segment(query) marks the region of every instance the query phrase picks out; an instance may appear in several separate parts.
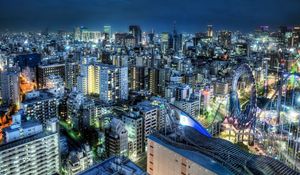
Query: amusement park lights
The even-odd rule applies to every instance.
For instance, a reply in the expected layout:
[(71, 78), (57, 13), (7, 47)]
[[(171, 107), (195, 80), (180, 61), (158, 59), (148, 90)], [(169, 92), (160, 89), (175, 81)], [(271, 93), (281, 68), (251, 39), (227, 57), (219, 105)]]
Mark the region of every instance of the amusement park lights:
[(290, 111), (289, 109), (288, 116), (288, 121), (294, 123), (292, 122), (297, 122), (298, 121), (299, 113), (299, 112), (293, 109), (291, 109)]

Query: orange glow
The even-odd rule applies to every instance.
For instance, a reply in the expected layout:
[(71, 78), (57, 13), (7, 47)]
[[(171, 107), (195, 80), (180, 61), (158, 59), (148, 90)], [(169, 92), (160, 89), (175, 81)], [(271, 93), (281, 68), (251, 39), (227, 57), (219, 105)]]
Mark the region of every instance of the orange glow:
[(202, 90), (202, 94), (205, 96), (209, 95), (209, 91), (205, 91), (207, 90), (203, 91)]
[(22, 95), (23, 95), (29, 92), (34, 90), (35, 88), (36, 90), (37, 85), (36, 87), (36, 83), (29, 81), (27, 77), (22, 73), (20, 75), (20, 90)]
[(2, 130), (5, 128), (9, 127), (12, 123), (12, 117), (10, 117), (14, 114), (18, 107), (15, 105), (13, 106), (11, 106), (7, 112), (1, 116), (0, 117), (0, 144), (3, 140), (3, 134)]

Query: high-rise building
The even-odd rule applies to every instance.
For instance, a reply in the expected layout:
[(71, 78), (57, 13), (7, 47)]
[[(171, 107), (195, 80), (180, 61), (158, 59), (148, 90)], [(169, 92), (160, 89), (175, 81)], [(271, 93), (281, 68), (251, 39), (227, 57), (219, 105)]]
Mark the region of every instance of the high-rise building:
[(88, 144), (84, 144), (83, 146), (84, 147), (79, 150), (70, 152), (69, 156), (67, 159), (66, 166), (67, 174), (70, 175), (75, 175), (87, 169), (93, 165), (93, 153)]
[(214, 87), (214, 91), (215, 95), (225, 96), (226, 95), (229, 93), (229, 86), (227, 82), (225, 82), (217, 81), (216, 83), (215, 81)]
[(135, 160), (139, 158), (144, 152), (145, 151), (144, 132), (144, 123), (142, 115), (140, 115), (139, 111), (132, 111), (127, 115), (123, 115), (122, 117), (122, 121), (124, 122), (126, 130), (127, 130), (128, 134), (128, 147), (129, 157), (131, 160)]
[(218, 37), (218, 40), (219, 44), (225, 48), (229, 48), (231, 45), (231, 32), (227, 31), (221, 31)]
[(74, 31), (74, 37), (75, 41), (90, 42), (98, 43), (102, 36), (101, 37), (101, 32), (99, 31), (93, 31), (89, 30), (85, 27), (76, 27)]
[(166, 53), (167, 50), (173, 48), (173, 38), (171, 34), (167, 32), (162, 32), (161, 37), (161, 48), (164, 53)]
[(208, 25), (207, 27), (208, 28), (207, 35), (207, 36), (212, 38), (213, 36), (213, 26), (212, 25)]
[(0, 73), (1, 75), (1, 93), (3, 104), (7, 105), (16, 104), (14, 105), (19, 105), (20, 101), (20, 96), (19, 79), (19, 75), (20, 73), (18, 68), (12, 67), (11, 68), (7, 68)]
[(158, 122), (157, 118), (158, 114), (158, 110), (157, 107), (148, 103), (144, 103), (142, 102), (140, 103), (139, 103), (135, 106), (136, 110), (140, 112), (140, 114), (143, 118), (144, 124), (144, 130), (145, 144), (147, 141), (146, 139), (148, 135), (157, 130), (158, 126)]
[(111, 55), (112, 64), (116, 66), (121, 67), (128, 66), (128, 56), (126, 56), (117, 54), (115, 55)]
[(83, 94), (76, 91), (72, 91), (69, 95), (66, 103), (68, 120), (69, 118), (73, 124), (73, 128), (80, 131), (85, 131), (92, 127), (96, 125), (97, 115), (96, 116), (97, 110), (95, 104), (95, 102), (91, 99), (84, 96)]
[(128, 133), (123, 122), (121, 120), (114, 118), (113, 118), (110, 124), (110, 127), (105, 129), (105, 136), (106, 148), (108, 156), (108, 157), (115, 156), (128, 156)]
[(111, 26), (105, 25), (103, 28), (104, 33), (107, 34), (108, 34), (109, 40), (111, 39), (112, 35)]
[(80, 75), (78, 78), (78, 88), (82, 93), (90, 95), (95, 95), (99, 96), (100, 100), (107, 103), (113, 103), (118, 101), (127, 100), (128, 98), (128, 67), (118, 67), (113, 65), (101, 64), (95, 63), (97, 64), (85, 64), (81, 65)]
[(98, 43), (101, 39), (102, 35), (101, 37), (101, 33), (102, 32), (98, 31), (82, 30), (81, 33), (81, 41), (85, 42), (89, 42)]
[(170, 81), (171, 70), (166, 68), (161, 68), (163, 69), (159, 69), (159, 77), (158, 90), (158, 94), (161, 96), (165, 96), (165, 93), (166, 87)]
[(187, 113), (193, 117), (196, 118), (198, 113), (200, 109), (199, 108), (200, 104), (199, 106), (199, 99), (195, 98), (189, 98), (189, 99), (177, 101), (174, 102), (174, 105), (178, 107), (180, 109)]
[(138, 104), (141, 105), (142, 105), (154, 107), (157, 109), (157, 130), (161, 130), (165, 128), (165, 125), (167, 114), (168, 116), (167, 112), (168, 112), (165, 104), (167, 103), (167, 100), (163, 98), (157, 97), (151, 97), (149, 101), (147, 100), (140, 103)]
[(47, 78), (51, 75), (60, 76), (65, 82), (65, 64), (52, 64), (48, 65), (39, 65), (37, 69), (37, 82), (38, 88), (46, 88), (47, 86)]
[(130, 25), (129, 28), (129, 33), (131, 33), (134, 37), (135, 41), (135, 45), (137, 45), (141, 43), (142, 35), (142, 31), (140, 27), (141, 26), (135, 25)]
[(189, 85), (183, 84), (171, 84), (166, 88), (165, 97), (166, 98), (171, 102), (175, 100), (178, 101), (185, 100), (189, 99), (193, 91), (193, 90)]
[(300, 45), (300, 26), (295, 26), (293, 29), (292, 33), (291, 46), (294, 47), (299, 47)]
[(54, 174), (59, 173), (60, 168), (59, 145), (59, 136), (56, 121), (52, 121), (50, 120), (47, 124), (46, 130), (44, 130), (41, 124), (34, 122), (30, 121), (22, 124), (18, 126), (13, 125), (5, 130), (6, 140), (4, 143), (0, 144), (0, 158), (1, 162), (0, 167), (0, 175), (19, 174)]
[(68, 90), (72, 90), (73, 87), (76, 87), (77, 83), (77, 78), (79, 75), (79, 64), (75, 62), (67, 62), (65, 66), (65, 75), (66, 87)]
[(130, 89), (136, 91), (143, 90), (145, 87), (145, 67), (143, 67), (133, 66), (132, 68), (131, 66), (130, 73)]
[(159, 85), (159, 69), (154, 68), (150, 68), (148, 69), (149, 71), (149, 83), (148, 88), (149, 86), (149, 91), (154, 94), (158, 94), (159, 90), (158, 83)]
[(74, 30), (74, 38), (76, 41), (80, 41), (81, 39), (81, 28), (80, 27), (76, 27)]
[(59, 100), (52, 94), (46, 91), (33, 91), (35, 92), (28, 93), (26, 96), (24, 101), (22, 102), (21, 107), (24, 111), (25, 116), (27, 120), (35, 119), (39, 121), (44, 125), (46, 124), (47, 120), (58, 117), (58, 108)]

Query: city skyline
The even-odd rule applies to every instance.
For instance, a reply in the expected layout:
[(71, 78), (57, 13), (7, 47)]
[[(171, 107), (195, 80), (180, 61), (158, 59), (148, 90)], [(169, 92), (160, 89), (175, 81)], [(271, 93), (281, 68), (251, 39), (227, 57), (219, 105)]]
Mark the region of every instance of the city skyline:
[(188, 0), (184, 1), (174, 0), (92, 0), (6, 1), (0, 0), (0, 175), (24, 174), (75, 175), (108, 175), (112, 174), (141, 175), (230, 175), (234, 174), (257, 175), (300, 175), (300, 22), (300, 1), (266, 0), (219, 0), (205, 1)]

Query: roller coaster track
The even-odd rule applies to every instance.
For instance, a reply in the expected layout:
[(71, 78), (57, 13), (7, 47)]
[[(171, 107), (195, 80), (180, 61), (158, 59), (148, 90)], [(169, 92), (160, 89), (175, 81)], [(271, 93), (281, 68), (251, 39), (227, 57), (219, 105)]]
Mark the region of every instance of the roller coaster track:
[[(277, 105), (278, 119), (278, 124), (280, 121), (280, 114), (281, 104), (281, 100), (282, 86), (284, 86), (289, 78), (293, 75), (296, 75), (300, 77), (300, 73), (287, 73), (287, 76), (285, 77), (280, 77), (282, 78), (278, 81), (282, 81), (281, 82), (277, 87), (275, 92), (271, 97), (270, 99), (273, 100), (275, 100), (276, 95), (277, 96), (279, 97), (277, 101)], [(270, 101), (268, 101), (263, 107), (262, 109), (266, 109), (267, 107), (270, 103)], [(262, 111), (259, 111), (261, 112), (257, 114), (257, 118), (258, 116), (259, 118), (262, 113)], [(280, 73), (283, 74), (285, 73)]]
[[(232, 85), (232, 89), (230, 93), (230, 102), (229, 107), (230, 115), (229, 117), (232, 124), (238, 129), (243, 129), (251, 127), (253, 127), (255, 123), (256, 119), (256, 110), (257, 106), (256, 97), (257, 99), (256, 90), (255, 79), (252, 73), (252, 70), (248, 64), (241, 64), (235, 71), (233, 76)], [(251, 88), (249, 104), (247, 105), (245, 110), (241, 110), (240, 102), (239, 102), (237, 90), (238, 82), (239, 78), (244, 74), (248, 75), (249, 80), (251, 83)]]

